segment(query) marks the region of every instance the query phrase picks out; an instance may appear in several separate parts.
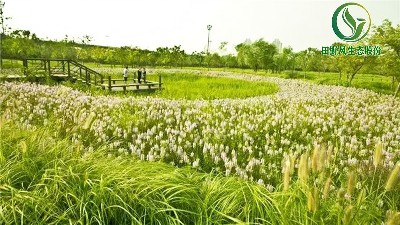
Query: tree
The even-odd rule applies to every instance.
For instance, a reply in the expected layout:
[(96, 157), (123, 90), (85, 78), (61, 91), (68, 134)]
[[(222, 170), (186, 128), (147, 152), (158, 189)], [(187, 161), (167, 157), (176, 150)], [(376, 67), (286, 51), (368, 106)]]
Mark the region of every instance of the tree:
[(360, 70), (366, 65), (374, 60), (376, 58), (373, 56), (357, 55), (357, 46), (347, 44), (339, 43), (335, 43), (331, 46), (337, 48), (335, 49), (345, 48), (347, 53), (351, 48), (355, 55), (348, 55), (338, 54), (331, 56), (333, 60), (333, 66), (339, 74), (339, 83), (341, 80), (342, 74), (346, 74), (346, 85), (351, 86), (353, 80)]
[(246, 67), (250, 67), (250, 62), (249, 64), (250, 58), (250, 53), (251, 43), (249, 42), (245, 42), (235, 46), (235, 49), (237, 53), (237, 57), (238, 63), (243, 70)]
[(81, 43), (84, 45), (88, 45), (93, 41), (93, 37), (92, 37), (88, 35), (84, 35), (81, 39)]
[(377, 62), (372, 65), (375, 67), (377, 73), (382, 74), (380, 75), (390, 76), (392, 77), (392, 81), (391, 86), (394, 90), (396, 79), (397, 81), (399, 76), (400, 78), (400, 63), (398, 58), (395, 52), (389, 50), (376, 59)]
[(288, 69), (293, 68), (294, 64), (294, 53), (292, 48), (290, 47), (288, 48), (284, 48), (282, 51), (282, 53), (276, 54), (274, 57), (274, 64), (275, 72), (279, 72), (278, 73)]
[(396, 28), (392, 26), (392, 23), (388, 20), (384, 20), (382, 24), (375, 28), (374, 34), (371, 38), (371, 42), (381, 45), (388, 50), (386, 56), (385, 56), (388, 61), (387, 63), (392, 64), (392, 67), (387, 67), (388, 71), (387, 72), (392, 74), (393, 78), (398, 81), (398, 85), (394, 93), (394, 96), (397, 96), (400, 88), (400, 76), (398, 72), (400, 65), (400, 24), (398, 24)]
[(268, 70), (273, 68), (274, 59), (274, 55), (277, 53), (277, 49), (274, 45), (270, 44), (262, 39), (259, 39), (253, 43), (254, 52), (256, 55), (256, 59), (263, 69)]
[(179, 64), (182, 68), (182, 64), (184, 60), (184, 57), (183, 57), (185, 54), (184, 50), (181, 49), (181, 45), (175, 45), (174, 47), (170, 49), (171, 56), (172, 58), (172, 62), (174, 62), (175, 67), (178, 67)]
[(230, 54), (229, 55), (225, 55), (221, 57), (221, 59), (225, 66), (229, 67), (230, 68), (238, 67), (237, 59), (234, 55)]
[(343, 71), (346, 75), (347, 81), (347, 85), (350, 86), (351, 86), (352, 82), (356, 75), (366, 63), (368, 57), (366, 56), (348, 56), (350, 57), (346, 57), (343, 62), (344, 66)]
[(310, 60), (309, 70), (314, 71), (322, 72), (324, 70), (324, 66), (323, 64), (324, 62), (323, 57), (320, 50), (319, 50), (315, 48), (309, 48)]
[(134, 49), (133, 47), (129, 53), (129, 61), (132, 68), (135, 66), (133, 65), (139, 66), (139, 62), (138, 61), (140, 54), (140, 49), (139, 49), (136, 47), (134, 47)]
[(53, 45), (47, 44), (44, 44), (40, 45), (39, 51), (40, 51), (41, 58), (50, 59), (52, 55), (53, 49)]
[(239, 64), (244, 68), (246, 66), (258, 71), (260, 68), (265, 70), (272, 69), (274, 65), (274, 56), (277, 52), (276, 47), (273, 45), (266, 42), (262, 39), (260, 39), (252, 43), (249, 40), (236, 46), (235, 48), (238, 54), (237, 56)]
[(221, 56), (221, 60), (224, 67), (226, 67), (227, 66), (229, 57), (225, 57), (226, 55), (228, 42), (227, 41), (223, 41), (222, 43), (221, 41), (219, 48), (218, 47)]
[(10, 58), (16, 58), (20, 59), (30, 57), (40, 57), (41, 53), (40, 52), (40, 48), (38, 45), (39, 40), (35, 39), (36, 35), (27, 30), (17, 30), (12, 32), (8, 35), (4, 35), (1, 42), (4, 42), (3, 49), (3, 56)]
[(222, 65), (222, 61), (221, 56), (220, 56), (216, 53), (210, 53), (206, 55), (205, 60), (208, 65), (214, 67), (221, 67)]
[(313, 53), (310, 51), (310, 47), (309, 49), (299, 52), (298, 55), (297, 59), (300, 64), (302, 69), (304, 72), (304, 80), (306, 77), (306, 73), (309, 69), (310, 62), (310, 58), (311, 58)]
[(223, 41), (222, 43), (221, 41), (219, 48), (218, 48), (220, 52), (221, 55), (225, 55), (224, 54), (227, 50), (227, 48), (226, 48), (228, 44), (228, 42), (227, 41)]
[(171, 53), (169, 48), (167, 47), (159, 47), (155, 50), (157, 51), (158, 59), (159, 57), (158, 62), (160, 65), (167, 66), (167, 65), (171, 66)]
[(2, 56), (3, 40), (7, 27), (6, 29), (5, 21), (11, 18), (7, 17), (6, 18), (4, 14), (4, 10), (5, 2), (2, 0), (0, 0), (0, 30), (1, 28), (0, 37), (0, 72), (1, 72), (3, 65)]
[(91, 54), (90, 54), (87, 46), (93, 41), (93, 37), (92, 37), (88, 35), (84, 35), (81, 39), (80, 37), (81, 43), (83, 46), (84, 47), (80, 48), (80, 53), (78, 59), (80, 58), (81, 59), (83, 64), (84, 64), (84, 61), (89, 61), (91, 56)]
[(115, 53), (116, 53), (116, 58), (117, 63), (122, 64), (124, 66), (126, 66), (130, 64), (130, 54), (131, 48), (128, 46), (124, 46), (119, 48), (118, 48)]
[(150, 51), (146, 54), (147, 62), (148, 60), (148, 65), (155, 66), (157, 62), (157, 57), (156, 52)]
[(111, 68), (115, 67), (116, 62), (117, 64), (116, 50), (112, 48), (108, 48), (105, 52), (105, 62), (111, 65)]
[(196, 52), (196, 51), (192, 53), (189, 58), (191, 60), (189, 60), (191, 65), (194, 66), (203, 66), (203, 64), (205, 57), (205, 53), (203, 52)]

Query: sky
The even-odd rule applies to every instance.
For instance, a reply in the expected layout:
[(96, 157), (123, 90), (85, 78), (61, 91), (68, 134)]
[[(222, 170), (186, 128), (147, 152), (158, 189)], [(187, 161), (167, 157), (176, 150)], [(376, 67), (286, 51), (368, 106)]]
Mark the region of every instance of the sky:
[[(92, 44), (108, 46), (130, 46), (145, 49), (154, 50), (158, 47), (171, 47), (178, 44), (187, 52), (206, 51), (208, 34), (207, 25), (212, 25), (210, 32), (210, 51), (221, 53), (219, 49), (221, 42), (228, 42), (226, 53), (234, 53), (234, 46), (248, 39), (253, 41), (262, 38), (266, 41), (271, 42), (275, 39), (279, 39), (284, 46), (290, 46), (296, 51), (300, 51), (310, 47), (320, 48), (341, 40), (333, 32), (331, 23), (333, 12), (342, 4), (350, 1), (336, 0), (200, 0), (71, 0), (66, 1), (54, 0), (3, 0), (5, 4), (4, 11), (5, 16), (12, 17), (6, 23), (13, 29), (29, 30), (34, 33), (40, 38), (62, 40), (66, 35), (78, 41), (85, 35), (93, 37)], [(394, 24), (400, 24), (400, 0), (350, 0), (362, 4), (370, 14), (373, 25), (380, 25), (384, 19), (389, 19)]]

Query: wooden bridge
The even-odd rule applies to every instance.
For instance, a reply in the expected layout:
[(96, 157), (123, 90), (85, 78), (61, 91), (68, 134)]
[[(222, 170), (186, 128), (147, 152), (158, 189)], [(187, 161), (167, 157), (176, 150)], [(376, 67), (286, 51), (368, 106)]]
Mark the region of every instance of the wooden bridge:
[(133, 78), (127, 80), (127, 83), (122, 79), (114, 79), (110, 76), (106, 77), (98, 72), (84, 65), (73, 60), (65, 59), (22, 59), (23, 67), (23, 72), (24, 76), (15, 76), (2, 78), (7, 80), (28, 78), (30, 80), (38, 81), (42, 79), (50, 78), (57, 81), (69, 80), (73, 82), (80, 82), (90, 86), (95, 86), (112, 91), (150, 91), (161, 90), (162, 88), (161, 76), (159, 75), (158, 82), (145, 80), (141, 83), (139, 83), (134, 74)]

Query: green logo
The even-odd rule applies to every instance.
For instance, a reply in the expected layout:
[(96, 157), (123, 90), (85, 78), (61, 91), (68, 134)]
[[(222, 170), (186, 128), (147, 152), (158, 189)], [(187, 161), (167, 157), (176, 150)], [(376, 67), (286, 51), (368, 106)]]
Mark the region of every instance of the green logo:
[[(345, 3), (337, 8), (334, 13), (332, 17), (332, 26), (333, 30), (338, 37), (344, 41), (349, 42), (354, 42), (358, 41), (362, 39), (366, 36), (370, 29), (371, 23), (371, 19), (368, 11), (361, 5), (357, 3)], [(351, 14), (358, 16), (355, 20)], [(352, 14), (349, 13), (351, 9)], [(340, 17), (338, 21), (339, 15)]]

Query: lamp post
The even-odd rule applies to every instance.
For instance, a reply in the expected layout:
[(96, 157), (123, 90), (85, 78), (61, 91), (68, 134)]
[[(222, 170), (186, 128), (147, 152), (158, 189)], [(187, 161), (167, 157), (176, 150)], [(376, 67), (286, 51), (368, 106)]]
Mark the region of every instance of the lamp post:
[(207, 52), (205, 53), (209, 54), (209, 50), (210, 40), (210, 31), (212, 27), (212, 25), (207, 25), (208, 33), (208, 37), (207, 48)]
[(106, 38), (106, 47), (109, 47), (109, 37), (111, 36), (107, 35), (105, 36)]

